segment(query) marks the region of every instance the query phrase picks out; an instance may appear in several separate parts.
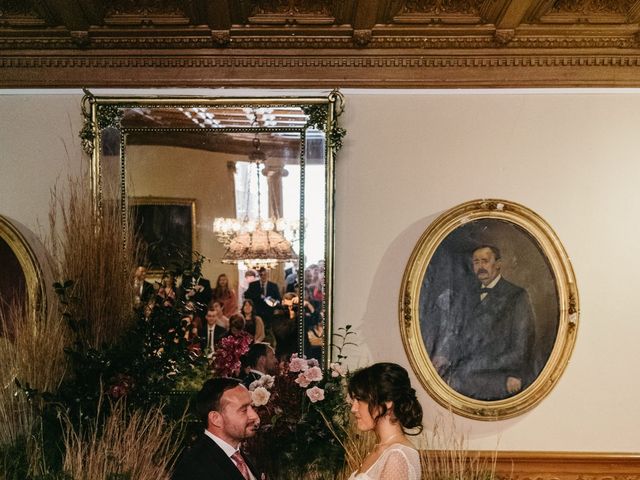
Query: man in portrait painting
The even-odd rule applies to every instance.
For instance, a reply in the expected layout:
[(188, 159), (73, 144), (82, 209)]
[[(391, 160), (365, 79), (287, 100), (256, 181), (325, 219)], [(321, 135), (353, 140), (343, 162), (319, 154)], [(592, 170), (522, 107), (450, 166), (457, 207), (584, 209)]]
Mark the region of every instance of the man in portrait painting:
[(439, 342), (430, 353), (433, 364), (441, 377), (456, 391), (466, 396), (479, 400), (500, 400), (516, 394), (532, 383), (535, 378), (534, 365), (535, 322), (533, 312), (527, 291), (505, 279), (501, 274), (502, 262), (500, 250), (492, 245), (482, 245), (472, 249), (471, 258), (475, 281), (469, 286), (459, 286), (452, 291), (447, 291), (438, 298), (432, 313), (438, 313), (440, 320)]

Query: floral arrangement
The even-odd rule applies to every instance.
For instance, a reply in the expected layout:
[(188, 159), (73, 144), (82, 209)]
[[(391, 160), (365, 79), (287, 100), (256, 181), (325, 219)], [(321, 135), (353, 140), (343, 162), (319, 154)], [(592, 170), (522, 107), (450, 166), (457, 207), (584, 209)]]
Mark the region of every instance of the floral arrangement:
[(342, 363), (345, 357), (341, 355), (347, 338), (353, 334), (348, 326), (338, 333), (343, 342), (338, 348), (338, 362), (332, 363), (327, 370), (323, 370), (318, 361), (294, 354), (275, 376), (266, 375), (249, 385), (252, 396), (252, 402), (261, 419), (261, 428), (257, 435), (248, 441), (246, 447), (250, 455), (262, 461), (261, 468), (272, 478), (284, 479), (291, 478), (335, 478), (344, 465), (343, 441), (349, 426), (349, 410), (347, 404), (345, 378), (348, 372)]
[(221, 376), (230, 376), (237, 377), (240, 373), (242, 356), (247, 353), (252, 342), (253, 338), (246, 332), (241, 332), (237, 335), (229, 335), (221, 339), (216, 349), (214, 357), (214, 370)]

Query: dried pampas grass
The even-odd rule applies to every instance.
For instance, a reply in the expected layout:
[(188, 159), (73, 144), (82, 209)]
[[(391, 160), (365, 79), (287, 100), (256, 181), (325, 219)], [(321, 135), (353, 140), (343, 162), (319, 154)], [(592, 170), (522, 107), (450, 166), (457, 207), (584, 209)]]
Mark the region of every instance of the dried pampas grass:
[(66, 290), (67, 296), (66, 312), (71, 320), (76, 323), (80, 340), (90, 347), (96, 348), (113, 343), (131, 324), (133, 307), (132, 272), (136, 266), (137, 242), (132, 234), (125, 236), (122, 226), (121, 211), (116, 201), (105, 201), (97, 212), (88, 188), (89, 182), (81, 179), (70, 179), (64, 194), (53, 188), (49, 218), (51, 237), (49, 245), (54, 263), (53, 270), (60, 282), (71, 280), (74, 284)]
[(497, 451), (482, 452), (469, 450), (466, 436), (455, 432), (455, 424), (452, 419), (450, 429), (445, 429), (437, 422), (433, 429), (422, 437), (426, 447), (420, 451), (422, 470), (422, 477), (431, 480), (493, 480), (497, 477), (495, 473), (496, 465)]
[(40, 392), (55, 392), (62, 382), (67, 371), (67, 359), (63, 349), (69, 344), (69, 333), (65, 323), (54, 313), (50, 312), (45, 316), (23, 305), (13, 304), (8, 310), (7, 316), (0, 318), (1, 330), (6, 334), (0, 337), (0, 446), (26, 444), (31, 471), (38, 472), (42, 466), (39, 437), (41, 416), (39, 411), (41, 405), (29, 400), (23, 388), (29, 387)]
[(115, 478), (129, 478), (139, 480), (169, 480), (173, 459), (178, 451), (184, 422), (168, 423), (162, 415), (162, 406), (152, 407), (144, 411), (140, 410), (128, 412), (123, 400), (111, 405), (109, 415), (103, 420), (94, 420), (84, 431), (76, 429), (68, 418), (64, 419), (65, 431), (64, 435), (65, 455), (63, 465), (63, 472), (75, 480), (111, 480)]

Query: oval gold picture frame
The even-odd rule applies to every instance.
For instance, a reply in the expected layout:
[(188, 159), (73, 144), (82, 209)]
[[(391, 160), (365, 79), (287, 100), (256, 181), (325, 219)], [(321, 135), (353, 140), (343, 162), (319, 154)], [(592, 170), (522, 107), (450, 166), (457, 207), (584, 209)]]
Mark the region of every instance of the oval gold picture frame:
[[(44, 313), (46, 310), (46, 291), (43, 272), (36, 253), (25, 234), (26, 228), (4, 216), (0, 215), (0, 237), (8, 246), (16, 258), (24, 276), (26, 284), (26, 301), (24, 306), (32, 313)], [(32, 236), (29, 231), (27, 235)]]
[[(466, 202), (445, 212), (428, 227), (417, 243), (408, 262), (402, 281), (399, 306), (401, 337), (409, 360), (420, 382), (435, 401), (459, 415), (480, 420), (499, 420), (514, 417), (533, 408), (552, 390), (566, 367), (576, 340), (579, 311), (579, 301), (575, 278), (569, 259), (560, 241), (550, 226), (533, 211), (519, 204), (504, 200), (491, 199)], [(507, 334), (504, 322), (495, 331), (485, 327), (492, 321), (477, 314), (477, 305), (485, 301), (486, 295), (479, 292), (480, 282), (471, 263), (472, 253), (481, 247), (492, 255), (487, 245), (498, 245), (501, 268), (501, 275), (521, 297), (528, 298), (531, 315), (526, 321), (534, 327), (515, 327)], [(501, 395), (492, 393), (491, 381), (483, 381), (483, 375), (497, 379), (495, 383), (501, 385), (506, 375), (498, 364), (508, 355), (499, 352), (501, 345), (520, 344), (510, 336), (518, 333), (519, 329), (529, 332), (519, 336), (529, 338), (526, 358), (530, 360), (529, 381), (521, 381), (521, 390)], [(459, 353), (450, 356), (463, 360), (443, 362), (439, 350)], [(484, 343), (479, 339), (494, 331), (495, 338)], [(475, 325), (483, 325), (482, 333), (468, 333)], [(518, 321), (512, 325), (526, 325), (519, 320), (523, 315), (519, 313)], [(442, 366), (451, 363), (450, 373)], [(470, 293), (473, 284), (477, 284), (477, 289)], [(481, 349), (490, 349), (492, 356)], [(512, 313), (495, 315), (507, 317)]]

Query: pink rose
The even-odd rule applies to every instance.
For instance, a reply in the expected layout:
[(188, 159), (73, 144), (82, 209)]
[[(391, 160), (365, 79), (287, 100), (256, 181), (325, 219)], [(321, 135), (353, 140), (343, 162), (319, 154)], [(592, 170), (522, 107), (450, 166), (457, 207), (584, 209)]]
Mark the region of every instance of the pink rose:
[(316, 403), (317, 401), (321, 401), (325, 398), (324, 394), (324, 390), (316, 386), (315, 386), (307, 390), (306, 389), (306, 394), (309, 398), (312, 403)]
[(308, 368), (307, 362), (305, 359), (297, 357), (297, 355), (291, 357), (291, 359), (289, 365), (289, 371), (295, 373), (307, 370)]
[(339, 376), (344, 377), (346, 374), (346, 369), (342, 364), (338, 363), (331, 363), (330, 366), (331, 371), (331, 375), (334, 379), (335, 378)]
[(319, 367), (315, 366), (304, 372), (304, 375), (310, 382), (322, 380), (323, 376), (322, 371)]
[(305, 376), (304, 372), (300, 372), (298, 376), (295, 381), (300, 387), (305, 388), (312, 382)]

